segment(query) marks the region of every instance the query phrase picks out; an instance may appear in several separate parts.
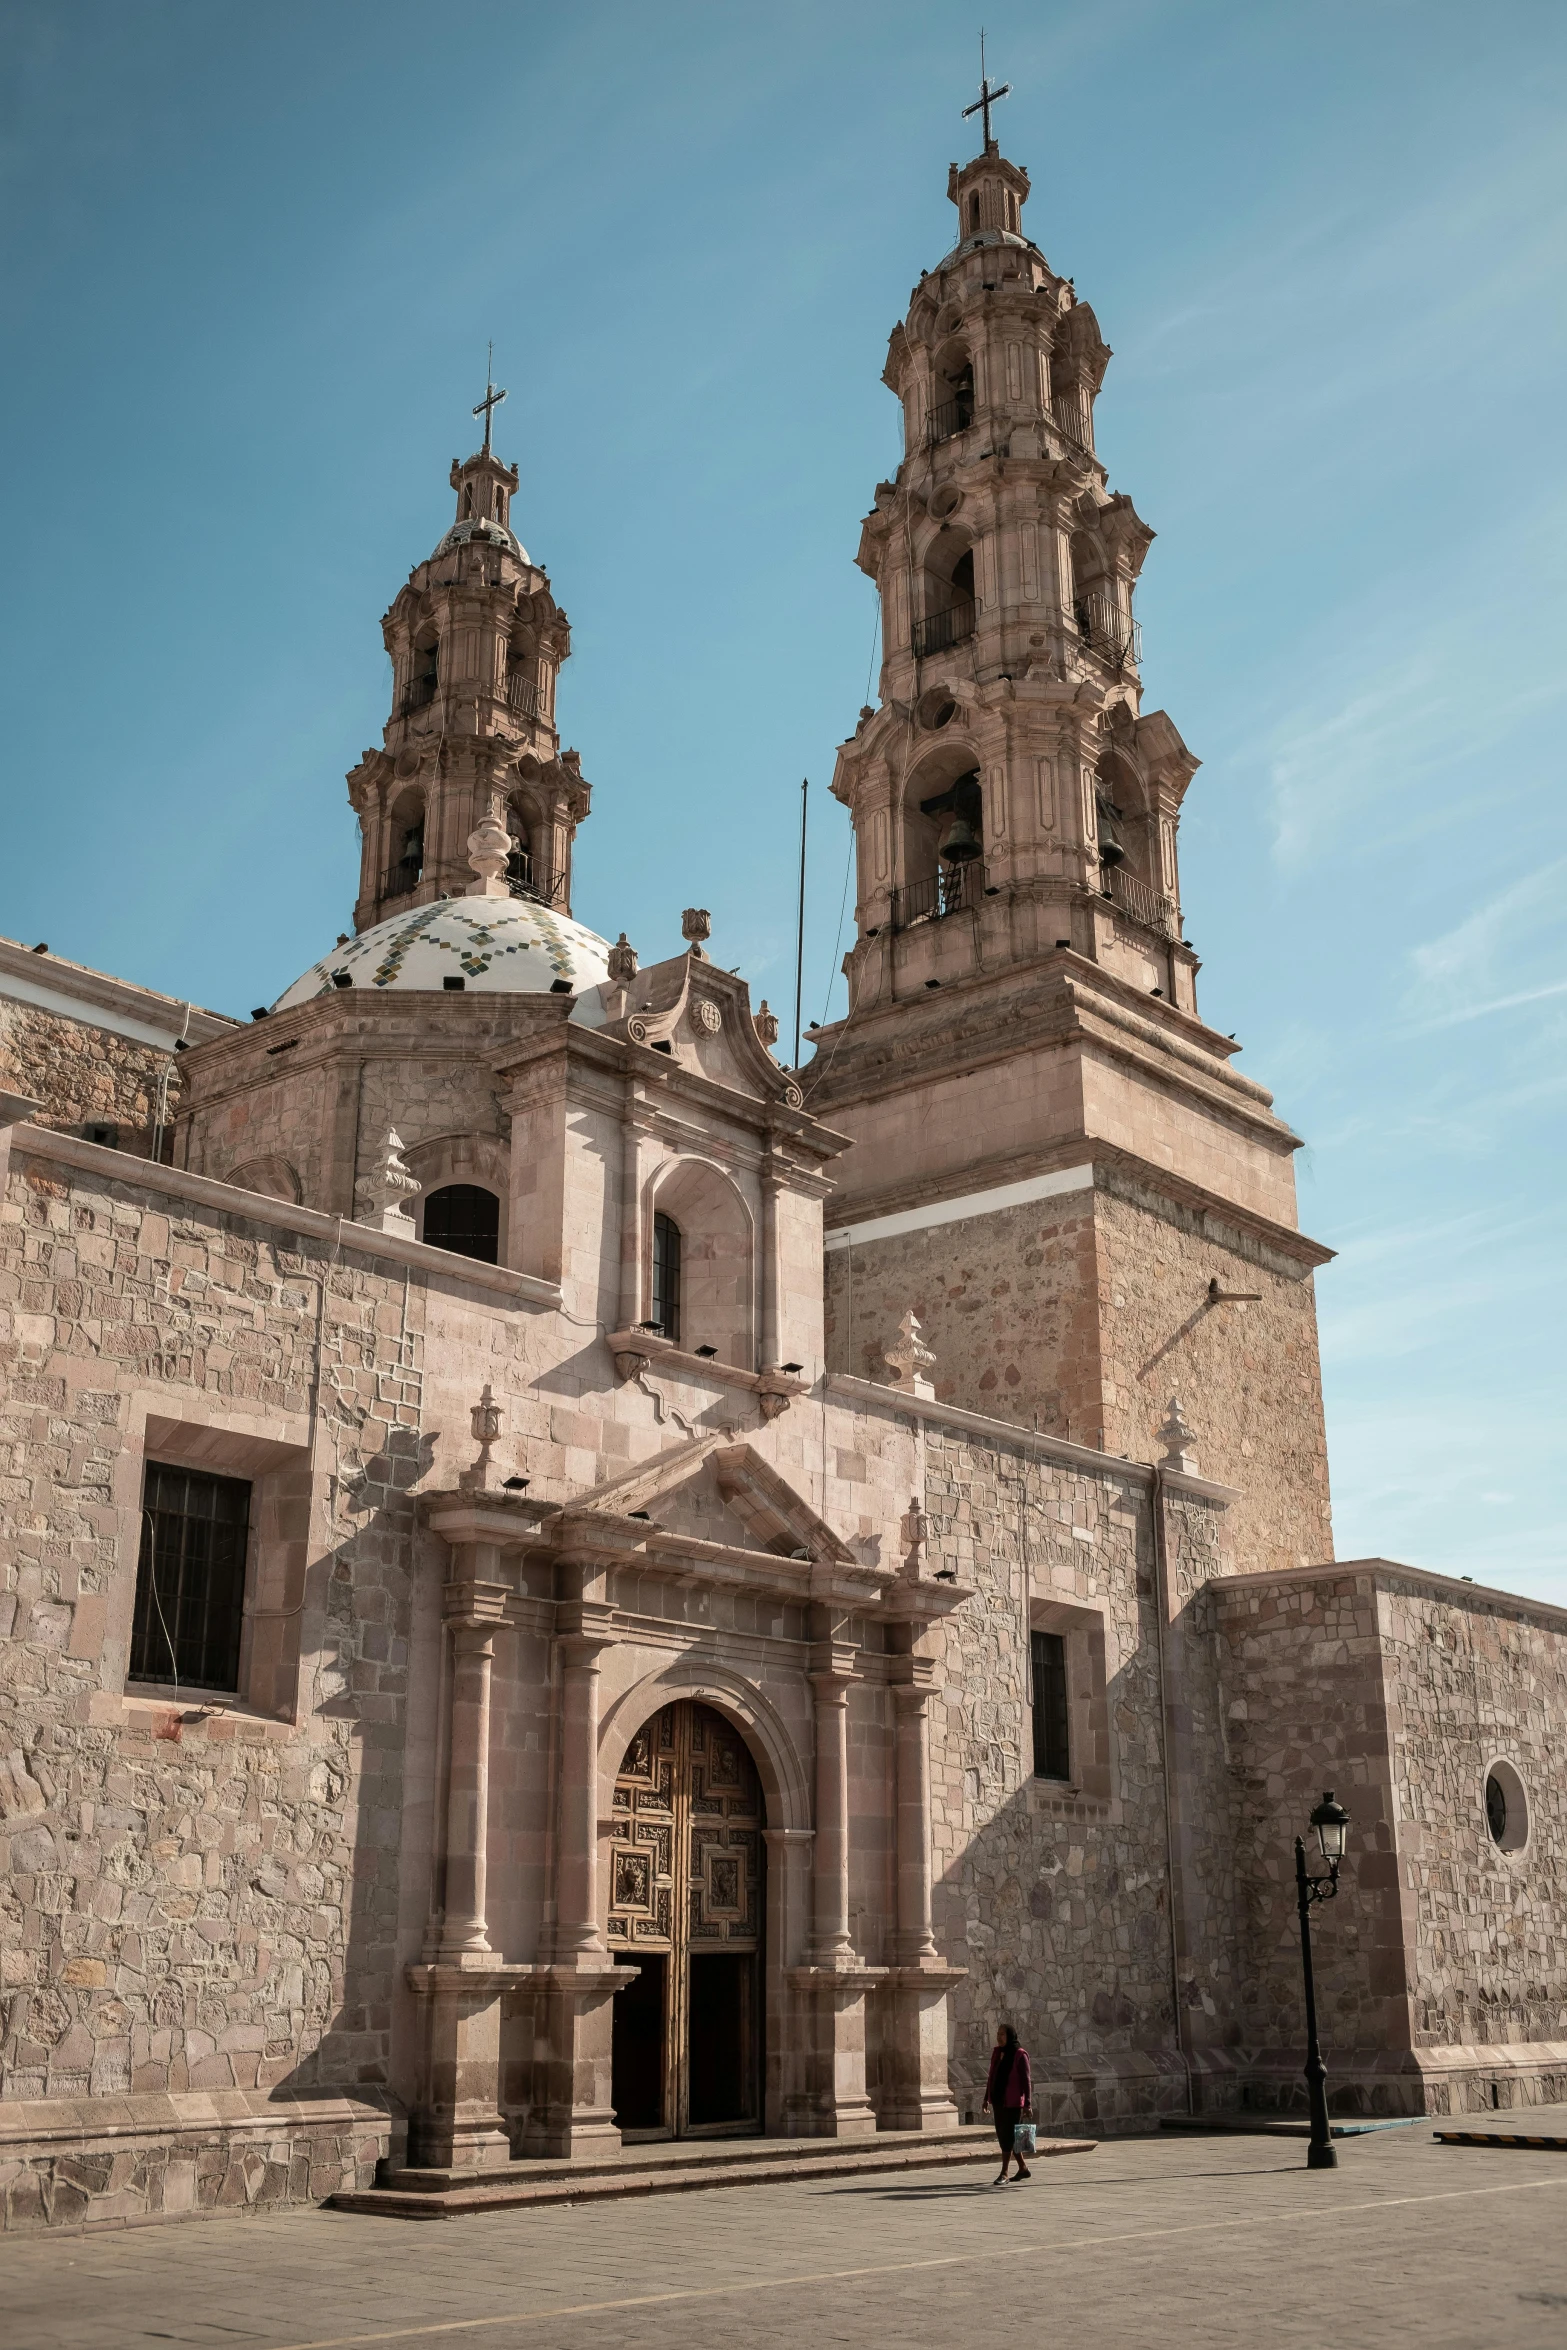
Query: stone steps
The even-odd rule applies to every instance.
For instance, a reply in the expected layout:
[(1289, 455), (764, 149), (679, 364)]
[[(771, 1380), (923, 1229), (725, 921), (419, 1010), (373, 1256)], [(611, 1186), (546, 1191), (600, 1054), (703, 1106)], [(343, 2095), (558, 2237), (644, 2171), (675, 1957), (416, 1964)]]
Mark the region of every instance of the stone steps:
[[(734, 2140), (626, 2148), (620, 2154), (571, 2162), (540, 2160), (514, 2162), (485, 2173), (398, 2169), (373, 2188), (338, 2192), (329, 2198), (330, 2209), (414, 2220), (442, 2219), (492, 2211), (818, 2178), (890, 2173), (996, 2161), (996, 2141), (990, 2128), (971, 2127), (948, 2133), (889, 2132), (858, 2140)], [(1039, 2139), (1036, 2157), (1093, 2152), (1095, 2140)]]

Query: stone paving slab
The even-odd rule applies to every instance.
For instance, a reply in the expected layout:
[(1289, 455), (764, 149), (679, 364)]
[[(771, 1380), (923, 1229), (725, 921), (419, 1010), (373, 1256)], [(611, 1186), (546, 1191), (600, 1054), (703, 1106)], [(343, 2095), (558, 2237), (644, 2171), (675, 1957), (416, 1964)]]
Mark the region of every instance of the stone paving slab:
[(7, 2350), (145, 2350), (175, 2342), (253, 2350), (736, 2350), (877, 2350), (912, 2342), (926, 2350), (994, 2350), (999, 2341), (1065, 2350), (1313, 2350), (1560, 2350), (1567, 2333), (1567, 2163), (1435, 2144), (1429, 2127), (1344, 2141), (1337, 2170), (1306, 2172), (1303, 2146), (1257, 2138), (1123, 2137), (1101, 2143), (1093, 2162), (1047, 2162), (1027, 2187), (998, 2190), (962, 2171), (799, 2181), (673, 2199), (513, 2211), (424, 2231), (323, 2211), (89, 2236), (14, 2239), (0, 2253), (0, 2341)]

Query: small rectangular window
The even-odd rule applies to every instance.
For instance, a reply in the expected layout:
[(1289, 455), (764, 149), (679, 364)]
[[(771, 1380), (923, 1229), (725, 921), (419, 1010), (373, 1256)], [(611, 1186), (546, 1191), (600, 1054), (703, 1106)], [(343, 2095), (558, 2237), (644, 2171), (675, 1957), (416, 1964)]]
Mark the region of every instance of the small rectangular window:
[(1065, 1637), (1057, 1633), (1034, 1631), (1031, 1636), (1033, 1700), (1034, 1775), (1064, 1781), (1071, 1777)]
[(146, 1463), (140, 1554), (129, 1675), (131, 1680), (237, 1694), (251, 1494), (250, 1483), (154, 1462)]

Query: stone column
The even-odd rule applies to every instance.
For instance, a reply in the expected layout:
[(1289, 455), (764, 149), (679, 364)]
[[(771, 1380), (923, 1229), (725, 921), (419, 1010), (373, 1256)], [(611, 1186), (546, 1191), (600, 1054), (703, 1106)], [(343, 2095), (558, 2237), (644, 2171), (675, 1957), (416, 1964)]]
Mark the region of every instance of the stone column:
[(486, 1908), (491, 1677), (495, 1650), (495, 1620), (467, 1617), (450, 1623), (450, 1756), (448, 1773), (445, 1905), (436, 1958), (442, 1960), (468, 1953), (489, 1953)]
[(892, 1976), (893, 2024), (889, 2091), (882, 2112), (883, 2127), (926, 2131), (955, 2129), (960, 2119), (948, 2082), (948, 1993), (966, 1970), (947, 1967), (940, 1958), (933, 1935), (928, 1712), (935, 1667), (928, 1659), (908, 1655), (898, 1661), (905, 1678), (893, 1684), (892, 1695), (896, 1711), (895, 1797), (897, 1888), (897, 1963)]
[(802, 2133), (854, 2137), (875, 2132), (878, 2119), (866, 2089), (867, 1993), (886, 1980), (887, 1969), (866, 1967), (853, 1945), (848, 1926), (849, 1797), (847, 1715), (848, 1690), (856, 1678), (854, 1646), (828, 1638), (815, 1650), (815, 1824), (811, 1964), (791, 1971), (789, 1982), (799, 1998), (800, 2036), (809, 2083), (801, 2100)]
[(561, 1661), (559, 1728), (559, 1803), (555, 1874), (555, 1920), (545, 1996), (539, 2009), (540, 2118), (529, 2138), (534, 2150), (554, 2156), (615, 2151), (621, 2142), (612, 2107), (612, 2002), (615, 1992), (635, 1979), (634, 1968), (616, 1966), (603, 1940), (598, 1915), (598, 1814), (600, 1654), (613, 1643), (612, 1612), (603, 1599), (603, 1570), (591, 1563), (564, 1561), (559, 1571), (564, 1594), (557, 1604), (557, 1652)]
[(929, 1780), (928, 1707), (933, 1668), (925, 1659), (909, 1660), (920, 1676), (894, 1688), (896, 1740), (897, 1957), (902, 1965), (915, 1965), (938, 1956), (933, 1934)]
[(815, 1689), (815, 1781), (816, 1827), (814, 1861), (812, 1959), (817, 1966), (850, 1963), (856, 1958), (848, 1928), (848, 1768), (847, 1701), (854, 1674), (851, 1662), (853, 1651), (835, 1651), (828, 1662), (810, 1675)]
[(410, 1970), (409, 1982), (428, 2001), (420, 2089), (410, 2131), (410, 2158), (415, 2164), (459, 2171), (489, 2169), (510, 2160), (511, 2146), (499, 2112), (500, 2003), (509, 1970), (497, 1964), (488, 1939), (486, 1901), (491, 1683), (497, 1631), (509, 1593), (501, 1575), (499, 1544), (483, 1541), (454, 1542), (445, 1594), (449, 1730), (445, 1804), (446, 1838), (443, 1910), (433, 1938), (433, 1963)]

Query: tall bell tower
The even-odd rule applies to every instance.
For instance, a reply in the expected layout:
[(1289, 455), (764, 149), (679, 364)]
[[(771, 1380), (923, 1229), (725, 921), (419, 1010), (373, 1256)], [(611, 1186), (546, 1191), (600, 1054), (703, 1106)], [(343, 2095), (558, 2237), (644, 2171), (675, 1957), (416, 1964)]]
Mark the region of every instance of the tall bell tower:
[(1197, 1011), (1198, 960), (1182, 924), (1178, 839), (1182, 801), (1198, 765), (1166, 713), (1143, 709), (1136, 584), (1153, 535), (1097, 456), (1095, 411), (1110, 354), (1092, 310), (1023, 229), (1030, 179), (987, 134), (982, 153), (948, 175), (957, 241), (919, 282), (891, 339), (883, 379), (902, 405), (905, 457), (863, 523), (857, 560), (879, 589), (884, 634), (879, 699), (839, 751), (832, 789), (854, 818), (858, 889), (846, 1019), (819, 1034), (803, 1080), (811, 1110), (853, 1137), (828, 1214), (829, 1359), (854, 1374), (879, 1376), (881, 1351), (911, 1307), (936, 1355), (937, 1396), (1137, 1459), (1154, 1459), (1172, 1391), (1199, 1435), (1202, 1471), (1244, 1489), (1231, 1518), (1244, 1564), (1287, 1565), (1332, 1556), (1312, 1273), (1331, 1254), (1298, 1232), (1292, 1166), (1298, 1140)]
[(507, 394), (490, 384), (473, 414), (485, 416), (482, 449), (449, 469), (456, 516), (431, 557), (415, 567), (381, 624), (393, 671), (392, 706), (380, 750), (367, 751), (347, 782), (361, 828), (362, 864), (354, 924), (361, 930), (392, 913), (468, 887), (467, 837), (492, 808), (506, 825), (512, 842), (508, 879), (515, 894), (533, 896), (569, 915), (572, 847), (591, 797), (574, 750), (561, 751), (554, 717), (558, 672), (570, 653), (570, 629), (543, 569), (533, 562), (511, 528), (511, 503), (519, 488), (519, 472), (492, 452), (492, 414)]

